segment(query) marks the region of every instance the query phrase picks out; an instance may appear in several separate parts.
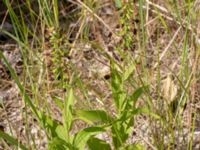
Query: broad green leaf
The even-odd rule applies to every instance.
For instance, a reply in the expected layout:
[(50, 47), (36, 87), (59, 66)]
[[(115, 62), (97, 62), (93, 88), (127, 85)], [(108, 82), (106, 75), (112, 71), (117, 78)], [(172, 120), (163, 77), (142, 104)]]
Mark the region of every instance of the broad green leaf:
[(123, 80), (126, 81), (131, 75), (132, 74), (134, 73), (135, 69), (135, 64), (131, 64), (128, 68), (127, 67), (123, 75)]
[(27, 148), (23, 145), (21, 143), (20, 144), (18, 140), (6, 133), (1, 131), (0, 129), (0, 139), (4, 139), (5, 140), (12, 145), (23, 150), (28, 150), (28, 148)]
[(146, 150), (146, 149), (143, 145), (137, 144), (132, 144), (127, 146), (126, 146), (125, 150)]
[(152, 112), (147, 108), (146, 107), (144, 108), (135, 108), (134, 110), (130, 111), (124, 111), (122, 115), (117, 121), (117, 123), (113, 124), (112, 129), (112, 135), (113, 143), (115, 148), (118, 149), (124, 144), (132, 132), (133, 127), (134, 123), (134, 118), (132, 118), (136, 115), (142, 114), (143, 113), (151, 116), (155, 118), (156, 119), (160, 119), (160, 117)]
[(122, 8), (122, 0), (115, 0), (116, 7), (118, 8)]
[(14, 70), (3, 54), (0, 50), (0, 58), (2, 58), (8, 68), (10, 72), (12, 77), (16, 83), (18, 87), (19, 88), (21, 93), (23, 96), (25, 101), (30, 107), (33, 112), (36, 116), (38, 120), (41, 120), (39, 116), (39, 114), (36, 108), (31, 99), (25, 91), (25, 89), (20, 82), (18, 77)]
[[(57, 126), (55, 131), (57, 135), (57, 137), (58, 137), (63, 140), (65, 141), (68, 140), (67, 133), (66, 128), (65, 130), (64, 126), (60, 125), (58, 126)], [(70, 141), (68, 141), (68, 142), (69, 142)]]
[(113, 119), (112, 117), (108, 115), (105, 111), (101, 110), (78, 110), (76, 113), (77, 117), (82, 120), (88, 123), (89, 124), (98, 123), (96, 122), (103, 123), (110, 123)]
[(70, 131), (73, 120), (72, 110), (73, 108), (74, 102), (73, 89), (70, 89), (68, 93), (67, 98), (66, 98), (64, 103), (63, 118), (63, 122), (65, 129), (66, 127), (67, 132), (68, 132)]
[(142, 114), (143, 113), (149, 115), (154, 118), (157, 119), (161, 119), (160, 116), (152, 112), (146, 107), (141, 107), (143, 108), (136, 108), (135, 110), (131, 111), (127, 111), (126, 117), (122, 116), (120, 117), (119, 121), (122, 121), (127, 120), (131, 118), (136, 115)]
[(88, 141), (87, 145), (88, 143), (89, 150), (111, 150), (111, 148), (109, 144), (105, 141), (94, 137), (93, 137)]
[(123, 88), (124, 84), (123, 86), (124, 83), (122, 78), (122, 74), (120, 74), (120, 73), (117, 69), (117, 65), (112, 62), (111, 67), (111, 81), (112, 91), (112, 95), (114, 99), (115, 104), (118, 112), (121, 112), (122, 110), (123, 104), (126, 97), (126, 93), (124, 91), (124, 86)]
[(88, 141), (91, 137), (106, 131), (106, 130), (100, 127), (91, 127), (84, 129), (76, 134), (75, 138), (74, 139), (73, 146), (80, 150), (84, 150), (85, 147)]
[[(160, 119), (162, 118), (158, 115), (149, 110), (148, 108), (144, 107), (145, 108), (141, 108), (137, 110), (137, 114), (142, 113), (146, 114), (156, 119)], [(162, 120), (161, 119), (161, 121), (162, 121)]]
[(57, 137), (53, 138), (48, 144), (48, 150), (71, 150), (72, 148), (71, 144), (70, 144), (63, 140)]

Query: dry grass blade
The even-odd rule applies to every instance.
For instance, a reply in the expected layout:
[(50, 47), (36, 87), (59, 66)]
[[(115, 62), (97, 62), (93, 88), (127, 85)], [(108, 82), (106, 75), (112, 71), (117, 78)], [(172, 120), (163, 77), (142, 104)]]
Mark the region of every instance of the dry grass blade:
[[(169, 42), (167, 46), (161, 54), (159, 60), (160, 62), (164, 56), (169, 49), (172, 44), (178, 35), (178, 34), (182, 27), (180, 26), (177, 30), (172, 38)], [(154, 66), (154, 69), (157, 68), (158, 64), (157, 62)]]
[[(85, 4), (81, 1), (79, 0), (77, 0), (78, 3), (77, 4), (82, 7), (83, 7), (93, 15), (95, 16), (93, 17), (95, 17), (109, 30), (113, 35), (114, 36), (118, 37), (109, 26), (109, 25), (106, 24), (101, 17), (100, 17), (95, 13)], [(70, 0), (69, 0), (70, 2), (75, 3), (74, 1)]]

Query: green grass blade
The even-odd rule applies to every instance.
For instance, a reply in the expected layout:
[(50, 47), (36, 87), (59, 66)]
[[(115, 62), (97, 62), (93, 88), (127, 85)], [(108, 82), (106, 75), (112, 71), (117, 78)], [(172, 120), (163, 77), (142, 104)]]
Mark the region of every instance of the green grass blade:
[(142, 32), (142, 48), (146, 47), (145, 46), (145, 39), (146, 41), (145, 31), (144, 22), (145, 24), (144, 17), (143, 7), (144, 1), (143, 0), (139, 0), (139, 12), (141, 24)]
[(53, 0), (53, 8), (54, 16), (57, 29), (59, 26), (59, 13), (58, 8), (59, 10), (58, 5), (58, 0)]
[(20, 148), (23, 150), (28, 150), (28, 148), (27, 148), (23, 145), (18, 142), (18, 140), (11, 136), (6, 133), (5, 133), (0, 130), (0, 139), (4, 139), (5, 140), (12, 145)]
[(33, 112), (40, 121), (40, 119), (39, 114), (31, 99), (27, 94), (25, 91), (25, 89), (20, 82), (17, 75), (16, 74), (14, 70), (5, 57), (1, 51), (0, 52), (0, 58), (2, 58), (8, 68), (10, 72), (12, 77), (16, 83), (18, 87), (19, 88), (21, 93), (23, 96), (25, 101), (30, 107)]

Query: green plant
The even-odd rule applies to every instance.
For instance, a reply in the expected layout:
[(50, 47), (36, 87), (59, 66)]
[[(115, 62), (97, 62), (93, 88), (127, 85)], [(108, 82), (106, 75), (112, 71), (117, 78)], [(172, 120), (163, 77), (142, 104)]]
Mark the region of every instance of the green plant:
[(23, 150), (28, 150), (28, 148), (24, 146), (24, 145), (19, 143), (18, 140), (9, 135), (8, 134), (1, 131), (0, 132), (0, 140), (3, 139), (5, 140), (10, 144), (19, 148)]
[[(27, 140), (21, 144), (19, 140), (6, 133), (0, 131), (0, 139), (6, 147), (25, 149), (37, 149), (37, 145), (30, 143), (35, 143), (34, 138), (30, 137), (29, 117), (37, 120), (34, 125), (39, 125), (41, 130), (45, 132), (48, 142), (48, 148), (54, 150), (70, 149), (81, 150), (86, 148), (92, 150), (104, 149), (108, 150), (113, 149), (136, 150), (145, 149), (143, 145), (129, 143), (135, 124), (135, 117), (143, 113), (147, 119), (148, 128), (151, 132), (148, 138), (153, 140), (146, 144), (156, 149), (182, 149), (181, 144), (186, 145), (188, 150), (194, 146), (196, 120), (198, 116), (198, 111), (188, 111), (192, 121), (190, 129), (192, 134), (185, 143), (186, 139), (179, 143), (179, 139), (184, 138), (184, 115), (185, 107), (188, 103), (195, 106), (195, 99), (192, 92), (199, 89), (195, 88), (199, 78), (199, 45), (194, 44), (197, 32), (198, 14), (195, 8), (198, 2), (193, 0), (183, 1), (174, 0), (164, 1), (161, 6), (159, 1), (146, 1), (142, 0), (134, 1), (115, 0), (111, 3), (105, 3), (101, 1), (91, 0), (64, 1), (52, 0), (21, 1), (3, 0), (10, 16), (8, 20), (12, 24), (14, 31), (10, 33), (4, 29), (0, 30), (16, 42), (22, 52), (24, 72), (22, 76), (18, 77), (11, 66), (0, 51), (0, 56), (20, 90), (21, 96), (25, 103), (25, 118), (25, 135)], [(87, 79), (81, 79), (86, 69), (76, 64), (78, 60), (82, 61), (82, 50), (87, 43), (93, 44), (91, 49), (96, 54), (93, 60), (83, 60), (87, 62), (79, 65), (90, 65), (98, 54), (98, 61), (106, 65), (110, 60), (111, 79), (104, 79), (97, 76)], [(115, 106), (112, 113), (107, 109), (107, 91), (103, 88), (103, 92), (94, 96), (97, 101), (93, 100), (93, 90), (89, 85), (94, 78), (96, 84), (105, 83), (112, 90), (112, 98), (108, 97), (109, 105)], [(49, 107), (52, 99), (62, 113), (62, 120), (55, 120), (54, 110)], [(74, 128), (78, 120), (85, 121), (84, 129), (80, 129), (74, 134)], [(115, 27), (107, 21), (107, 16), (116, 15), (116, 24), (120, 27)], [(101, 139), (96, 135), (106, 133), (112, 139), (112, 143), (108, 143), (107, 139)], [(116, 60), (107, 51), (118, 55), (121, 59)], [(169, 73), (173, 78), (167, 78), (169, 82), (164, 83), (164, 79)], [(97, 109), (93, 109), (93, 103), (101, 104)], [(103, 27), (113, 34), (104, 34)], [(142, 101), (142, 106), (136, 104), (138, 100)], [(48, 77), (53, 71), (53, 79)], [(27, 110), (32, 110), (31, 116)]]
[(132, 49), (135, 38), (134, 37), (134, 28), (133, 21), (135, 17), (134, 14), (134, 3), (132, 2), (128, 2), (128, 3), (124, 5), (123, 9), (121, 10), (120, 23), (121, 27), (122, 25), (122, 31), (118, 34), (122, 37), (123, 37), (121, 44), (119, 46), (120, 49), (123, 50), (130, 50)]
[[(99, 148), (107, 150), (111, 149), (111, 145), (110, 145), (105, 141), (101, 139), (96, 138), (95, 135), (100, 134), (109, 130), (111, 130), (112, 134), (113, 144), (116, 149), (145, 149), (140, 145), (136, 144), (130, 145), (125, 142), (130, 136), (132, 132), (132, 128), (134, 127), (134, 116), (143, 113), (149, 113), (148, 109), (144, 108), (137, 108), (135, 105), (138, 99), (147, 87), (142, 87), (138, 89), (132, 94), (128, 95), (124, 88), (124, 83), (134, 71), (133, 66), (127, 69), (123, 75), (118, 71), (116, 66), (113, 62), (112, 67), (112, 79), (111, 83), (113, 95), (113, 99), (116, 106), (117, 114), (113, 117), (109, 115), (106, 111), (102, 110), (74, 110), (73, 107), (74, 101), (73, 90), (71, 89), (69, 90), (67, 99), (61, 108), (63, 108), (63, 125), (60, 125), (55, 128), (56, 136), (50, 141), (49, 146), (50, 149), (67, 149), (65, 148), (74, 149), (84, 149), (88, 144), (89, 149), (93, 150)], [(76, 119), (80, 119), (92, 126), (87, 128), (86, 128), (77, 132), (75, 135), (71, 135), (70, 131), (75, 120)], [(62, 142), (64, 147), (60, 148)]]
[[(136, 103), (139, 98), (147, 88), (146, 86), (144, 87), (139, 88), (129, 96), (124, 87), (126, 81), (130, 76), (133, 73), (134, 69), (133, 65), (131, 66), (121, 74), (116, 64), (112, 63), (111, 72), (112, 72), (111, 83), (113, 99), (116, 109), (117, 112), (115, 116), (110, 116), (106, 111), (102, 110), (80, 110), (76, 112), (76, 116), (80, 119), (88, 123), (89, 124), (93, 124), (97, 123), (100, 124), (96, 127), (100, 127), (103, 131), (111, 130), (112, 135), (111, 133), (113, 144), (116, 150), (117, 149), (145, 149), (141, 145), (135, 144), (126, 143), (127, 140), (130, 136), (134, 127), (134, 116), (139, 115), (137, 114), (144, 113), (151, 114), (148, 110), (147, 108), (138, 108), (136, 107)], [(100, 147), (106, 150), (112, 149), (111, 148), (111, 146), (107, 143), (101, 139), (99, 139), (95, 137), (91, 137), (89, 141), (88, 142), (89, 148), (92, 150), (96, 149), (96, 147)], [(159, 116), (154, 115), (157, 117)]]
[[(132, 94), (128, 95), (124, 88), (124, 83), (134, 71), (134, 66), (129, 67), (122, 75), (119, 71), (116, 64), (112, 63), (112, 79), (111, 83), (114, 103), (115, 103), (117, 114), (113, 117), (109, 115), (106, 111), (100, 110), (74, 110), (74, 105), (75, 101), (72, 87), (68, 91), (64, 103), (59, 103), (58, 105), (63, 111), (63, 118), (62, 123), (57, 122), (40, 111), (36, 108), (31, 99), (26, 93), (23, 87), (11, 66), (0, 51), (0, 56), (4, 61), (10, 71), (13, 78), (17, 84), (25, 98), (25, 101), (32, 110), (32, 111), (37, 118), (42, 127), (46, 132), (49, 140), (48, 145), (49, 149), (55, 150), (68, 149), (80, 150), (85, 148), (86, 145), (88, 145), (90, 149), (95, 149), (95, 146), (102, 146), (106, 149), (111, 149), (111, 146), (104, 141), (93, 136), (109, 130), (111, 130), (112, 134), (113, 144), (116, 149), (132, 149), (133, 147), (136, 149), (145, 149), (138, 145), (130, 145), (126, 143), (126, 141), (132, 133), (132, 129), (134, 125), (134, 116), (143, 113), (149, 113), (148, 109), (144, 108), (137, 108), (135, 105), (138, 99), (147, 87), (142, 87), (138, 89)], [(79, 131), (79, 132), (74, 135), (70, 134), (75, 118), (80, 119), (92, 125), (92, 126)], [(1, 137), (8, 141), (12, 144), (17, 146), (18, 145), (16, 140), (5, 133), (1, 133)], [(19, 145), (22, 149), (26, 149), (23, 145)], [(97, 126), (93, 125), (96, 123), (100, 124)]]
[(122, 1), (120, 0), (115, 0), (115, 4), (117, 8), (121, 8), (122, 6)]
[[(55, 79), (58, 80), (62, 81), (61, 84), (62, 84), (67, 81), (68, 77), (67, 76), (67, 69), (66, 60), (65, 62), (64, 58), (67, 57), (69, 52), (68, 47), (69, 47), (66, 41), (66, 37), (64, 37), (61, 33), (60, 29), (56, 29), (52, 28), (52, 31), (50, 39), (50, 45), (52, 45), (52, 59), (53, 67), (52, 69), (54, 76)], [(65, 85), (62, 85), (62, 87), (65, 87)]]

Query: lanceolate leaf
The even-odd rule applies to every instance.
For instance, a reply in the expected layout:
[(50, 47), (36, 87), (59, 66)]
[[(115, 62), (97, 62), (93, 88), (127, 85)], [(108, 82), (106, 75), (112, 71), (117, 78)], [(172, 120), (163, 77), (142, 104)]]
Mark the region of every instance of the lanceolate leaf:
[(129, 135), (127, 131), (126, 124), (120, 121), (118, 122), (112, 126), (112, 138), (115, 149), (119, 149), (126, 141)]
[(72, 146), (70, 144), (63, 140), (57, 137), (53, 138), (48, 144), (48, 150), (63, 150), (72, 149)]
[(152, 112), (147, 108), (145, 107), (141, 107), (143, 108), (136, 108), (135, 110), (127, 112), (126, 116), (125, 118), (122, 114), (122, 117), (118, 120), (124, 121), (122, 120), (127, 120), (131, 118), (136, 115), (143, 114), (141, 113), (149, 115), (156, 119), (161, 119), (160, 116)]
[[(160, 119), (162, 118), (158, 115), (149, 110), (148, 108), (144, 107), (145, 108), (138, 109), (137, 113), (143, 113), (148, 115), (156, 119)], [(162, 120), (161, 119), (161, 121), (162, 121)]]
[(65, 141), (68, 140), (67, 133), (66, 135), (67, 132), (65, 128), (61, 125), (60, 125), (56, 127), (55, 131), (57, 135), (57, 137), (59, 137), (61, 139)]
[(148, 86), (143, 86), (145, 87), (141, 87), (134, 91), (134, 92), (130, 97), (129, 103), (133, 103), (130, 105), (133, 107), (135, 107), (135, 104), (140, 96), (141, 96), (146, 88), (148, 88)]
[(128, 68), (127, 67), (123, 75), (123, 80), (126, 81), (131, 75), (131, 73), (132, 75), (135, 70), (135, 64), (131, 64)]
[(84, 150), (84, 149), (86, 145), (88, 140), (93, 136), (94, 136), (103, 132), (105, 132), (105, 129), (104, 129), (100, 127), (90, 127), (88, 128), (87, 128), (77, 133), (74, 139), (73, 146), (80, 150)]
[(68, 93), (67, 97), (64, 103), (64, 107), (63, 118), (64, 127), (65, 127), (67, 132), (69, 132), (73, 121), (72, 109), (74, 104), (74, 102), (73, 89), (70, 89)]
[(92, 138), (88, 141), (88, 144), (89, 150), (111, 150), (111, 149), (110, 145), (105, 141), (94, 137)]
[(111, 66), (112, 64), (111, 69), (111, 77), (112, 77), (111, 79), (112, 93), (116, 107), (118, 112), (121, 112), (122, 111), (122, 107), (125, 99), (126, 97), (126, 95), (124, 91), (122, 75), (120, 73), (117, 69), (117, 68), (116, 64), (112, 63)]
[(80, 119), (81, 119), (89, 124), (98, 123), (96, 122), (103, 123), (110, 123), (113, 119), (112, 117), (108, 115), (105, 111), (101, 110), (78, 110), (76, 113), (77, 117)]

